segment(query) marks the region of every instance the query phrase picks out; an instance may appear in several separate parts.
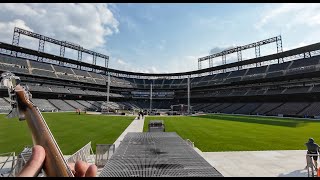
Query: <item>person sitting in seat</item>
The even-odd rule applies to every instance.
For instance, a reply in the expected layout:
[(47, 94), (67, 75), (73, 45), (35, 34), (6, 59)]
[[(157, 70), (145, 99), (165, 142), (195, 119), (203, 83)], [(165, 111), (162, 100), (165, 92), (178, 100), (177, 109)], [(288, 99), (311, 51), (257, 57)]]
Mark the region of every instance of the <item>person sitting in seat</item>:
[[(318, 156), (318, 152), (320, 152), (320, 148), (318, 144), (316, 143), (315, 143), (313, 138), (309, 138), (308, 142), (304, 144), (307, 146), (307, 154), (312, 154), (312, 155), (314, 154), (315, 156), (312, 156), (313, 160), (314, 160), (314, 164), (316, 168), (316, 170), (318, 169), (317, 162)], [(308, 168), (308, 166), (304, 167), (307, 168)], [(308, 156), (305, 157), (308, 158)]]

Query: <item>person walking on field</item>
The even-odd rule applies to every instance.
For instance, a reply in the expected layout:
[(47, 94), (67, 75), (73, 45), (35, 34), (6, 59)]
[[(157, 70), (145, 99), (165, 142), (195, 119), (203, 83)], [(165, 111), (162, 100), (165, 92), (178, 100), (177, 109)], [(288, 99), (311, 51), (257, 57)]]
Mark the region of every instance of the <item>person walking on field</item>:
[(138, 114), (139, 118), (139, 120), (141, 120), (143, 115), (142, 116), (142, 111), (140, 110)]

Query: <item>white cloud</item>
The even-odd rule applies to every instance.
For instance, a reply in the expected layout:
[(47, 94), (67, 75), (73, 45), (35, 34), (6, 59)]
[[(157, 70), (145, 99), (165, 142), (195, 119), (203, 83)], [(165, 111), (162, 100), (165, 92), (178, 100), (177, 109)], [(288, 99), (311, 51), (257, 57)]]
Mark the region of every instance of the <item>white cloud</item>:
[(263, 16), (259, 22), (255, 24), (255, 28), (260, 29), (265, 28), (263, 27), (273, 25), (275, 24), (279, 24), (283, 25), (285, 29), (290, 29), (295, 26), (300, 25), (315, 26), (320, 24), (320, 4), (316, 3), (309, 3), (305, 4), (299, 3), (285, 3), (283, 4), (277, 5), (278, 7), (270, 9), (267, 9), (264, 13), (263, 11)]
[(127, 66), (129, 64), (120, 59), (118, 59), (117, 62), (119, 65), (123, 65)]
[(263, 34), (269, 34), (269, 32), (274, 32), (278, 31), (282, 34), (283, 48), (284, 51), (318, 42), (319, 42), (320, 32), (319, 30), (320, 26), (320, 3), (305, 3), (307, 4), (299, 3), (286, 3), (282, 4), (273, 5), (269, 8), (265, 9), (261, 14), (261, 20), (253, 26)]
[(154, 66), (147, 67), (145, 66), (139, 66), (135, 64), (124, 60), (119, 58), (113, 58), (112, 56), (110, 62), (111, 66), (109, 66), (113, 69), (117, 69), (120, 70), (133, 72), (148, 73), (162, 73)]
[(225, 50), (231, 49), (236, 47), (236, 46), (234, 43), (233, 45), (226, 47), (219, 47), (217, 46), (213, 48), (210, 50), (208, 55), (211, 54), (209, 55), (219, 53)]
[(198, 70), (198, 59), (199, 57), (203, 57), (205, 55), (185, 55), (187, 56), (178, 57), (174, 57), (169, 60), (168, 61), (167, 65), (166, 63), (163, 69), (166, 69), (168, 73), (169, 72), (171, 73), (184, 72)]
[(9, 3), (7, 4), (0, 4), (0, 14), (2, 14), (0, 18), (0, 37), (4, 42), (11, 43), (13, 33), (13, 29), (15, 26), (64, 41), (65, 40), (78, 44), (88, 49), (93, 49), (104, 46), (106, 43), (105, 37), (119, 32), (119, 23), (110, 9), (107, 4), (98, 3), (100, 4), (71, 3), (67, 4), (61, 3), (50, 4), (44, 3), (38, 4), (34, 3), (26, 4), (17, 4)]
[(26, 25), (25, 21), (24, 21), (20, 19), (16, 19), (11, 22), (1, 22), (0, 20), (0, 35), (1, 41), (11, 44), (13, 33), (14, 28), (15, 26), (31, 31), (33, 31), (30, 27)]

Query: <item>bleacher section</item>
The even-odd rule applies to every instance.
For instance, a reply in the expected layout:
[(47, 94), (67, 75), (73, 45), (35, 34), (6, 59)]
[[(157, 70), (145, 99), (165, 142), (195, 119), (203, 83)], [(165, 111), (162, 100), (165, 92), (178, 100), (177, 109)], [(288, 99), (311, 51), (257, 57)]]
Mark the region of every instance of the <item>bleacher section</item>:
[(62, 66), (52, 65), (56, 72), (60, 72), (70, 74), (74, 75), (72, 74), (74, 74), (72, 70), (69, 68), (64, 67)]
[(82, 90), (81, 89), (69, 88), (69, 91), (73, 94), (80, 94), (87, 95), (85, 94), (87, 93)]
[(100, 111), (101, 109), (101, 107), (97, 107), (90, 103), (84, 100), (76, 100), (78, 103), (86, 107), (87, 110), (92, 111)]
[[(199, 74), (190, 75), (191, 89), (191, 99), (194, 104), (192, 110), (210, 113), (247, 114), (276, 116), (280, 114), (287, 116), (319, 116), (320, 106), (319, 102), (320, 86), (320, 72), (320, 55), (309, 57), (304, 54), (304, 58), (300, 58), (292, 61), (284, 62), (278, 59), (279, 63), (266, 65), (251, 64), (247, 66), (241, 66)], [(100, 111), (102, 103), (106, 101), (106, 91), (107, 79), (106, 72), (88, 71), (78, 69), (74, 66), (66, 67), (56, 64), (47, 63), (0, 54), (0, 71), (11, 71), (23, 78), (22, 82), (28, 86), (32, 94), (36, 95), (33, 101), (43, 111), (72, 111), (76, 108), (84, 110)], [(125, 109), (129, 110), (138, 109), (148, 110), (150, 107), (149, 96), (145, 94), (135, 97), (132, 92), (149, 92), (151, 83), (155, 97), (152, 103), (152, 109), (171, 109), (169, 105), (185, 103), (187, 96), (187, 75), (177, 76), (162, 76), (158, 77), (111, 73), (110, 78), (110, 102), (108, 106), (113, 110)], [(0, 111), (4, 112), (10, 109), (8, 101), (0, 96)], [(168, 94), (169, 98), (161, 92)], [(6, 91), (2, 89), (3, 95)], [(246, 69), (243, 67), (251, 67)]]
[(73, 81), (80, 81), (79, 78), (74, 75), (69, 74), (57, 73), (57, 75), (56, 73), (57, 77), (63, 79)]
[(232, 104), (232, 105), (225, 108), (220, 111), (221, 113), (225, 113), (232, 114), (235, 113), (233, 112), (239, 109), (245, 105), (245, 103), (236, 103)]
[(0, 64), (0, 70), (5, 71), (15, 72), (23, 74), (29, 74), (29, 70), (27, 68), (23, 68), (19, 66), (15, 65), (7, 64)]
[(6, 55), (0, 54), (0, 61), (1, 63), (12, 64), (25, 67), (28, 67), (27, 62), (25, 59), (14, 57)]
[(248, 114), (248, 115), (250, 114), (262, 104), (260, 103), (248, 103), (246, 104), (240, 108), (234, 111), (233, 113), (236, 114)]
[(76, 75), (86, 77), (90, 77), (90, 74), (89, 76), (88, 72), (82, 70), (72, 69), (72, 70)]
[(40, 69), (44, 70), (53, 71), (51, 64), (43, 63), (31, 60), (29, 60), (31, 67), (32, 68)]
[(274, 109), (273, 110), (266, 113), (268, 115), (274, 115), (274, 116), (279, 114), (290, 115), (295, 115), (297, 114), (309, 105), (311, 103), (295, 102), (288, 102), (281, 105), (281, 106)]
[(309, 58), (298, 60), (293, 61), (292, 65), (290, 66), (288, 71), (287, 72), (288, 76), (290, 74), (294, 74), (310, 72), (314, 72), (316, 69), (316, 65), (320, 64), (319, 63), (319, 58), (317, 57), (312, 57), (310, 58)]
[(28, 83), (27, 87), (28, 85), (30, 92), (35, 92), (33, 91), (38, 92), (49, 92), (49, 93), (53, 91), (48, 87), (46, 86), (30, 85)]
[(201, 110), (204, 112), (214, 112), (211, 110), (218, 106), (222, 104), (220, 103), (214, 103), (212, 104), (205, 104), (205, 106), (201, 108), (198, 109)]
[(60, 111), (74, 111), (75, 109), (75, 108), (69, 105), (69, 104), (62, 100), (58, 99), (48, 99), (48, 101), (56, 107), (59, 108)]
[(310, 106), (309, 106), (299, 113), (299, 115), (308, 117), (311, 116), (320, 116), (320, 102), (313, 102), (315, 103), (311, 103)]
[(282, 93), (285, 94), (292, 94), (303, 93), (307, 93), (309, 91), (310, 87), (311, 86), (306, 86), (304, 87), (294, 87), (288, 88)]
[(211, 112), (220, 112), (229, 106), (233, 105), (231, 104), (233, 103), (223, 103), (217, 106), (212, 109), (211, 108)]
[(284, 103), (263, 103), (263, 104), (253, 111), (252, 114), (263, 115), (264, 115), (270, 111), (278, 107), (282, 104)]
[(53, 90), (51, 91), (57, 93), (62, 93), (69, 94), (70, 92), (68, 89), (60, 87), (55, 87), (53, 86), (49, 89)]
[(194, 104), (190, 104), (194, 107), (192, 109), (195, 111), (205, 111), (203, 109), (211, 104), (209, 103), (198, 103)]
[(102, 104), (100, 102), (96, 101), (86, 101), (88, 102), (94, 106), (100, 109), (101, 109)]
[(74, 100), (65, 100), (66, 104), (67, 102), (68, 104), (76, 109), (79, 109), (83, 111), (87, 108), (86, 107), (80, 104)]
[[(319, 60), (319, 56), (315, 56), (310, 58), (304, 58), (288, 62), (247, 69), (233, 71), (231, 72), (221, 73), (199, 77), (192, 78), (191, 81), (194, 87), (202, 87), (224, 83), (225, 84), (241, 81), (263, 78), (268, 78), (286, 75), (318, 71)], [(27, 60), (6, 55), (0, 55), (0, 70), (28, 74), (30, 69), (33, 75), (43, 76), (51, 78), (58, 78), (81, 82), (96, 84), (105, 85), (106, 75), (102, 75), (94, 72), (89, 72), (73, 68), (69, 68), (36, 61), (34, 60)], [(186, 88), (186, 79), (157, 79), (153, 80), (145, 79), (137, 79), (111, 76), (111, 86), (127, 88), (149, 88), (151, 82), (155, 88)], [(29, 66), (27, 62), (29, 62)]]
[(47, 100), (46, 99), (42, 99), (32, 98), (32, 102), (42, 111), (49, 112), (55, 111), (53, 110), (59, 110)]
[[(320, 116), (320, 102), (290, 102), (282, 103), (284, 102), (263, 103), (254, 102), (250, 103), (196, 103), (191, 105), (193, 106), (192, 110), (197, 112), (201, 111), (209, 113), (222, 113), (233, 114), (256, 115), (260, 115), (277, 116), (281, 114), (285, 116), (313, 117)], [(86, 110), (93, 111), (100, 111), (103, 101), (96, 101), (74, 100), (50, 99), (45, 99), (33, 98), (32, 101), (42, 111), (48, 112), (57, 111), (73, 111), (77, 108), (81, 109), (82, 111)], [(114, 110), (130, 110), (149, 109), (149, 103), (145, 101), (114, 102), (110, 101), (108, 107)], [(0, 98), (0, 113), (7, 113), (12, 109), (8, 101), (8, 97), (4, 98)], [(166, 109), (170, 110), (170, 107), (173, 103), (161, 101), (159, 102), (153, 102), (153, 109)]]
[(0, 98), (0, 113), (7, 113), (11, 110), (11, 106), (9, 102), (5, 99), (4, 98)]

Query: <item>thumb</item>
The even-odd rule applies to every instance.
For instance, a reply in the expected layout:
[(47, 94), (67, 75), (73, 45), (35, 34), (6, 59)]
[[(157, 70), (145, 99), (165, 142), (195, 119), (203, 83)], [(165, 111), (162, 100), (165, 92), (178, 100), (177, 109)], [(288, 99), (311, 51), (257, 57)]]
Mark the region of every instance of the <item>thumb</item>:
[(28, 161), (19, 174), (18, 177), (33, 177), (37, 175), (42, 167), (43, 161), (44, 163), (45, 155), (45, 151), (43, 147), (38, 145), (35, 145), (32, 149), (32, 155)]

